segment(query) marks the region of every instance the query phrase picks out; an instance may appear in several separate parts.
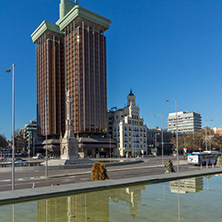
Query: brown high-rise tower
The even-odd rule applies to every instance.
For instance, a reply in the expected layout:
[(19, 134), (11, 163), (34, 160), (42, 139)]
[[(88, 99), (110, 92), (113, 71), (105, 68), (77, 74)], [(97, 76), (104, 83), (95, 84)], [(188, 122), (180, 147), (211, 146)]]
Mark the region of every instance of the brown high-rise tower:
[(55, 24), (45, 21), (36, 29), (32, 35), (33, 42), (36, 43), (37, 67), (37, 118), (39, 133), (41, 135), (45, 135), (45, 121), (47, 120), (47, 131), (48, 135), (58, 137), (60, 133), (64, 134), (65, 126), (65, 89), (69, 90), (72, 104), (71, 106), (73, 126), (74, 132), (79, 134), (80, 136), (105, 133), (107, 132), (107, 94), (106, 71), (106, 40), (104, 33), (110, 26), (111, 21), (104, 17), (79, 6), (78, 1), (74, 2), (67, 0), (61, 0), (60, 7), (60, 18)]
[(72, 103), (72, 117), (74, 129), (74, 132), (87, 133), (103, 133), (107, 131), (107, 102), (106, 79), (106, 40), (103, 34), (104, 31), (104, 27), (97, 25), (82, 18), (78, 18), (72, 22), (64, 29), (65, 35), (65, 58), (66, 86), (70, 91)]

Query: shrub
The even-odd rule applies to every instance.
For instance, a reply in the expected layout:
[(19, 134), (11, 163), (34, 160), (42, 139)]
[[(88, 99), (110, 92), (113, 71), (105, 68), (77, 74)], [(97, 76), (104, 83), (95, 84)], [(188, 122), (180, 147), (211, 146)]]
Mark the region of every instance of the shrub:
[(170, 173), (175, 172), (173, 164), (171, 160), (168, 160), (165, 162), (164, 173)]
[(220, 168), (221, 166), (222, 168), (222, 157), (220, 156), (217, 157), (216, 167)]
[(104, 180), (105, 180), (109, 179), (107, 173), (106, 167), (104, 163), (99, 162), (95, 162), (92, 168), (91, 175), (91, 181)]

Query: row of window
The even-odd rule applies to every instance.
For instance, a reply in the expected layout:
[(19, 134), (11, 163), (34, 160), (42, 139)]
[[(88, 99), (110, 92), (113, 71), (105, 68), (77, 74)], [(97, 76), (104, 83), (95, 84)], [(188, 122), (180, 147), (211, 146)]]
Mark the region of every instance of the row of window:
[[(129, 130), (130, 132), (132, 128), (134, 130), (132, 131), (139, 132), (139, 131), (142, 132), (146, 132), (146, 128), (140, 128), (136, 127), (130, 128), (132, 127), (127, 128), (125, 125), (124, 129), (125, 131)], [(119, 127), (117, 128), (115, 126), (114, 131), (115, 133), (117, 129), (119, 131)]]
[[(136, 144), (135, 146), (134, 144), (134, 148), (142, 148), (140, 149), (145, 148), (145, 150), (147, 146), (145, 144), (144, 146), (142, 145), (140, 146)], [(128, 148), (127, 144), (125, 144), (125, 148)], [(129, 144), (129, 148), (132, 148), (131, 144)]]
[[(194, 120), (194, 117), (184, 117), (182, 118), (177, 118), (177, 120)], [(176, 118), (172, 119), (168, 119), (169, 123), (171, 121), (176, 121)], [(200, 120), (200, 118), (195, 118), (195, 120)]]

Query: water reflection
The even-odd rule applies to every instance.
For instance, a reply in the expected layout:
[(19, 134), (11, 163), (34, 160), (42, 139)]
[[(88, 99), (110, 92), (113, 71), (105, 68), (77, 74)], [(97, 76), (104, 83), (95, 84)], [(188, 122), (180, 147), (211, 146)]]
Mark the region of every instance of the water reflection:
[[(192, 178), (187, 179), (179, 180), (172, 181), (169, 183), (171, 192), (173, 193), (177, 193), (179, 192), (184, 194), (185, 193), (195, 193), (203, 191), (203, 177), (201, 176)], [(180, 189), (178, 191), (178, 185)]]
[(162, 193), (163, 197), (161, 198), (157, 198), (157, 200), (161, 201), (165, 201), (165, 184), (163, 184), (163, 189)]
[[(154, 221), (162, 222), (171, 221), (184, 221), (182, 222), (199, 221), (205, 222), (212, 221), (221, 221), (221, 209), (222, 189), (221, 185), (222, 181), (222, 177), (211, 177), (207, 176), (203, 177), (190, 178), (177, 181), (173, 181), (165, 183), (146, 185), (133, 186), (107, 190), (66, 196), (41, 200), (13, 205), (4, 206), (0, 207), (0, 221), (15, 222), (84, 222), (112, 222), (117, 221), (126, 222), (135, 221), (139, 222)], [(210, 188), (215, 188), (214, 192), (209, 192)], [(206, 214), (206, 209), (210, 212)], [(28, 215), (27, 212), (33, 212)]]
[(216, 191), (214, 189), (210, 189), (209, 186), (209, 179), (213, 177), (213, 175), (208, 175), (204, 177), (207, 179), (207, 184), (206, 182), (207, 186), (207, 191)]
[(52, 222), (57, 221), (65, 221), (69, 222), (84, 221), (96, 221), (109, 222), (109, 202), (111, 201), (116, 202), (123, 201), (127, 204), (129, 208), (129, 212), (134, 219), (138, 212), (138, 204), (142, 201), (141, 191), (145, 189), (145, 185), (139, 186), (134, 186), (126, 188), (115, 189), (89, 193), (63, 197), (61, 197), (38, 201), (38, 222), (44, 222), (48, 221)]
[(197, 177), (185, 179), (172, 181), (171, 182), (170, 180), (169, 185), (171, 193), (177, 193), (178, 195), (177, 207), (178, 221), (179, 222), (181, 221), (181, 215), (180, 198), (180, 194), (193, 193), (197, 193), (203, 191), (203, 177), (201, 176)]

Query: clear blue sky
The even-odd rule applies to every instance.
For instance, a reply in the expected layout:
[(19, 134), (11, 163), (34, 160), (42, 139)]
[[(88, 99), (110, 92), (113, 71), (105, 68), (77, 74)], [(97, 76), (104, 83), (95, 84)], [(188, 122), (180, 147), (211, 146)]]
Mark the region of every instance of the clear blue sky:
[[(107, 38), (108, 108), (115, 106), (119, 108), (123, 107), (131, 87), (141, 110), (141, 114), (149, 128), (160, 126), (160, 117), (153, 117), (157, 113), (162, 113), (164, 117), (164, 127), (167, 128), (167, 117), (169, 112), (174, 112), (174, 102), (166, 103), (166, 99), (178, 98), (178, 111), (198, 111), (202, 116), (204, 126), (206, 118), (215, 120), (209, 123), (209, 127), (222, 126), (221, 114), (222, 106), (221, 100), (222, 88), (222, 0), (188, 0), (184, 1), (172, 0), (143, 0), (137, 1), (115, 0), (111, 1), (97, 0), (79, 0), (80, 5), (113, 20), (110, 28), (106, 33)], [(60, 0), (9, 0), (1, 0), (0, 13), (1, 17), (0, 28), (1, 32), (0, 57), (0, 133), (4, 133), (7, 138), (11, 138), (12, 123), (11, 119), (12, 111), (11, 99), (12, 81), (11, 74), (7, 74), (3, 71), (10, 67), (13, 62), (16, 66), (16, 128), (20, 128), (25, 124), (36, 117), (36, 77), (35, 46), (32, 42), (30, 35), (44, 19), (55, 23), (58, 19)]]

